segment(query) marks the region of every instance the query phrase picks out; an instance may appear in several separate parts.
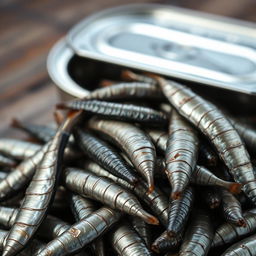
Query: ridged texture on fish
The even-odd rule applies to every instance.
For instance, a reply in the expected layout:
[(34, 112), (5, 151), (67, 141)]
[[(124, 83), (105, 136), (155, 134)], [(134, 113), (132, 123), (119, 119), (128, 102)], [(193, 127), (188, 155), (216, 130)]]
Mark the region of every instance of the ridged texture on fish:
[(31, 239), (46, 216), (47, 211), (52, 201), (57, 184), (58, 177), (60, 173), (62, 162), (62, 158), (66, 144), (70, 135), (70, 131), (80, 114), (76, 113), (69, 116), (63, 124), (61, 125), (52, 141), (50, 142), (42, 160), (40, 164), (37, 168), (31, 182), (26, 191), (24, 200), (21, 205), (20, 210), (15, 222), (8, 235), (4, 249), (3, 256), (12, 256), (17, 254)]
[(181, 235), (179, 235), (176, 237), (170, 237), (167, 232), (168, 231), (164, 231), (153, 243), (151, 247), (152, 250), (157, 253), (164, 253), (169, 251), (176, 250), (179, 246), (181, 243), (181, 239), (182, 241)]
[(154, 188), (154, 182), (153, 178), (155, 166), (156, 159), (156, 155), (155, 148), (149, 137), (140, 129), (134, 125), (122, 122), (116, 121), (112, 121), (96, 119), (91, 119), (89, 122), (89, 127), (97, 131), (106, 135), (122, 149), (126, 153), (138, 172), (144, 177), (148, 184), (149, 188), (149, 192), (152, 192)]
[(216, 247), (221, 246), (232, 243), (239, 240), (245, 236), (248, 235), (252, 234), (256, 229), (256, 214), (248, 212), (246, 212), (244, 218), (246, 224), (245, 227), (236, 226), (236, 225), (228, 223), (224, 223), (217, 228), (215, 232), (212, 244), (212, 247)]
[(135, 217), (133, 217), (132, 220), (132, 226), (134, 229), (139, 235), (141, 237), (148, 248), (150, 247), (151, 236), (150, 233), (149, 225), (139, 218)]
[(83, 165), (85, 169), (97, 175), (98, 176), (106, 177), (111, 180), (120, 185), (126, 189), (130, 189), (129, 190), (134, 192), (151, 210), (158, 218), (163, 225), (165, 226), (167, 225), (168, 215), (168, 205), (169, 207), (168, 198), (158, 189), (160, 188), (155, 187), (154, 191), (152, 193), (148, 193), (147, 187), (145, 182), (141, 181), (137, 184), (136, 185), (132, 185), (126, 182), (126, 181), (111, 174), (95, 163), (91, 162), (87, 162)]
[(73, 100), (75, 101), (64, 102), (57, 105), (58, 108), (65, 109), (81, 110), (100, 116), (110, 119), (124, 121), (136, 122), (154, 125), (155, 126), (161, 126), (167, 123), (167, 119), (165, 115), (161, 112), (155, 110), (151, 108), (134, 105), (108, 102), (95, 100)]
[(168, 138), (168, 134), (164, 131), (152, 129), (146, 129), (147, 134), (149, 135), (154, 144), (157, 149), (163, 152), (167, 151), (166, 150), (167, 142)]
[(115, 228), (109, 235), (110, 235), (110, 239), (112, 246), (117, 253), (118, 255), (127, 256), (151, 256), (152, 254), (147, 247), (144, 242), (142, 238), (137, 234), (135, 230), (126, 224), (121, 224), (121, 225)]
[(143, 210), (139, 202), (135, 196), (118, 185), (105, 178), (97, 176), (86, 171), (73, 168), (67, 168), (64, 173), (64, 181), (67, 188), (81, 195), (89, 197), (93, 199), (101, 202), (115, 209), (117, 209), (127, 213), (131, 215), (137, 216), (141, 218), (147, 222), (151, 224), (158, 224), (158, 220), (153, 216)]
[(245, 142), (246, 146), (251, 153), (255, 154), (256, 152), (256, 130), (251, 127), (252, 126), (246, 125), (235, 119), (230, 119), (233, 125), (243, 140)]
[(173, 106), (177, 109), (179, 113), (189, 120), (205, 134), (217, 150), (220, 157), (224, 162), (233, 176), (236, 182), (244, 184), (243, 189), (249, 198), (256, 204), (256, 179), (250, 159), (249, 155), (239, 135), (228, 119), (211, 103), (205, 100), (186, 87), (173, 81), (168, 81), (158, 77), (157, 80), (165, 95)]
[(211, 221), (209, 217), (206, 213), (199, 212), (195, 214), (191, 220), (191, 223), (188, 228), (185, 234), (179, 253), (180, 256), (189, 256), (193, 255), (198, 256), (203, 256), (208, 254), (209, 249), (210, 249), (213, 237), (213, 229), (211, 225)]
[(11, 157), (20, 160), (22, 160), (32, 156), (33, 155), (39, 150), (41, 146), (40, 145), (25, 141), (17, 140), (18, 139), (1, 138), (0, 141), (0, 153)]
[(241, 184), (236, 183), (234, 182), (230, 182), (223, 180), (219, 178), (211, 172), (206, 168), (202, 166), (197, 165), (194, 172), (193, 173), (192, 177), (191, 182), (198, 185), (209, 186), (218, 186), (223, 187), (227, 189), (231, 192), (235, 194), (239, 193), (241, 190)]
[(24, 131), (41, 141), (45, 143), (52, 139), (56, 133), (56, 129), (53, 128), (49, 126), (44, 125), (32, 124), (28, 124), (24, 122), (14, 119), (12, 122), (12, 126), (16, 128), (20, 129)]
[(93, 160), (113, 174), (123, 179), (132, 184), (138, 181), (136, 174), (133, 170), (123, 159), (115, 150), (115, 149), (103, 141), (92, 134), (88, 132), (84, 132), (80, 129), (76, 129), (74, 133), (75, 139), (82, 150), (87, 155)]
[(256, 254), (256, 235), (253, 235), (249, 237), (244, 239), (241, 241), (233, 245), (224, 252), (221, 256), (255, 256)]
[(175, 237), (179, 235), (184, 228), (187, 222), (190, 212), (191, 212), (194, 200), (194, 190), (190, 187), (188, 187), (184, 192), (181, 197), (180, 199), (172, 200), (170, 202), (169, 208), (168, 225), (167, 230), (168, 234), (171, 238), (173, 236)]
[(242, 210), (240, 202), (235, 198), (235, 196), (225, 189), (221, 189), (220, 192), (221, 192), (222, 202), (222, 207), (224, 215), (225, 218), (227, 222), (229, 222), (238, 226), (245, 226), (246, 224), (242, 214)]
[(171, 185), (172, 189), (171, 195), (172, 199), (178, 199), (181, 195), (189, 183), (192, 174), (195, 168), (197, 160), (198, 152), (198, 147), (199, 141), (197, 135), (197, 133), (191, 125), (184, 120), (175, 110), (173, 110), (171, 116), (169, 127), (169, 131), (167, 143), (167, 147), (165, 153), (165, 157), (166, 167), (165, 171)]
[(48, 243), (37, 255), (40, 256), (55, 256), (59, 255), (63, 256), (73, 254), (79, 251), (86, 245), (101, 235), (111, 227), (114, 223), (118, 221), (121, 215), (119, 212), (115, 211), (110, 208), (106, 207), (102, 207), (86, 218), (83, 219), (71, 226), (67, 231), (63, 233), (55, 239)]
[(2, 201), (10, 197), (16, 193), (20, 190), (25, 187), (25, 186), (31, 179), (35, 172), (36, 168), (42, 159), (49, 145), (50, 144), (46, 144), (46, 145), (42, 147), (31, 156), (23, 161), (10, 172), (8, 174), (4, 179), (0, 181), (0, 201)]
[(160, 99), (164, 97), (161, 91), (157, 85), (143, 82), (123, 82), (121, 83), (115, 84), (104, 88), (100, 88), (95, 90), (91, 92), (82, 99), (87, 100), (91, 100), (93, 99), (109, 101), (110, 100), (124, 100), (145, 99), (145, 98), (152, 99)]

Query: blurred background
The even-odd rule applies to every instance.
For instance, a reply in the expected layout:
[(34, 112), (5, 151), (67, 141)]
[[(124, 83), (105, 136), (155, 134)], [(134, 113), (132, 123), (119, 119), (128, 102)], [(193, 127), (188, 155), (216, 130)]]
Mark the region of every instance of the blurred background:
[(46, 66), (46, 59), (49, 51), (56, 41), (67, 33), (67, 32), (73, 25), (86, 16), (102, 9), (122, 4), (137, 3), (145, 3), (150, 2), (167, 4), (235, 18), (249, 21), (256, 22), (256, 0), (170, 0), (166, 1), (134, 0), (72, 0), (0, 0), (0, 15), (1, 19), (0, 28), (0, 129), (0, 135), (10, 135), (19, 136), (9, 129), (9, 125), (10, 121), (13, 117), (17, 117), (22, 120), (37, 123), (47, 122), (52, 119), (52, 109), (57, 100), (57, 95), (54, 87), (47, 73)]

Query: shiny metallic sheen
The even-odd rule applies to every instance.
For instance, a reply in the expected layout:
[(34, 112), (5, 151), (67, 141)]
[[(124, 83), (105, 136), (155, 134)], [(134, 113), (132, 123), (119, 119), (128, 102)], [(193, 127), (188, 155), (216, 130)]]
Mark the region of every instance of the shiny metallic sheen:
[(87, 131), (83, 131), (82, 129), (76, 129), (74, 132), (75, 139), (77, 143), (84, 153), (90, 158), (95, 161), (101, 166), (108, 170), (111, 173), (123, 179), (132, 184), (137, 183), (138, 179), (137, 175), (133, 168), (128, 165), (112, 146), (111, 146), (106, 142), (97, 137), (91, 133)]
[(94, 114), (94, 115), (106, 118), (113, 120), (117, 120), (142, 123), (150, 125), (158, 126), (162, 126), (167, 123), (167, 119), (165, 115), (161, 112), (155, 110), (151, 108), (138, 106), (137, 105), (117, 103), (103, 101), (93, 100), (85, 100), (77, 100), (65, 102), (57, 104), (57, 108), (64, 109), (82, 110), (88, 113)]
[(64, 177), (65, 185), (71, 190), (83, 196), (88, 197), (101, 202), (115, 209), (117, 209), (127, 213), (128, 214), (142, 218), (145, 221), (150, 224), (158, 224), (158, 220), (153, 216), (148, 213), (142, 209), (142, 207), (136, 197), (128, 191), (124, 189), (120, 186), (109, 180), (105, 178), (94, 175), (87, 171), (73, 168), (67, 168), (64, 173)]
[(27, 158), (30, 157), (35, 154), (36, 150), (37, 152), (41, 146), (40, 145), (25, 141), (17, 140), (18, 139), (1, 138), (0, 141), (0, 152), (8, 156), (12, 157), (16, 159), (22, 160)]
[(256, 235), (253, 235), (240, 241), (228, 248), (221, 256), (255, 256), (256, 254)]
[(241, 184), (240, 184), (234, 182), (230, 182), (223, 180), (219, 178), (211, 172), (206, 168), (202, 166), (197, 165), (194, 172), (193, 173), (192, 177), (191, 182), (198, 185), (209, 186), (218, 186), (223, 187), (227, 189), (231, 192), (235, 194), (239, 193), (241, 190)]
[[(203, 86), (207, 85), (252, 94), (256, 92), (255, 82), (256, 78), (256, 63), (255, 36), (256, 32), (254, 24), (239, 21), (226, 18), (164, 5), (148, 4), (137, 4), (135, 5), (122, 6), (102, 11), (87, 18), (79, 23), (70, 31), (67, 39), (68, 43), (78, 55), (95, 60), (99, 60), (106, 63), (111, 63), (149, 72), (153, 72), (171, 77), (199, 83)], [(241, 63), (237, 67), (236, 63)]]
[(206, 213), (199, 212), (194, 215), (188, 228), (185, 234), (179, 253), (180, 256), (189, 256), (193, 255), (198, 256), (206, 256), (210, 248), (213, 237), (213, 230), (211, 221), (209, 217)]
[(153, 178), (156, 161), (156, 153), (155, 148), (149, 137), (140, 129), (134, 125), (124, 122), (103, 120), (95, 118), (90, 120), (88, 126), (90, 128), (106, 135), (114, 142), (128, 155), (130, 160), (133, 164), (138, 172), (144, 177), (148, 184), (149, 188), (149, 192), (152, 192), (154, 188), (154, 178)]
[(244, 236), (249, 235), (254, 233), (256, 228), (256, 214), (252, 213), (251, 213), (247, 211), (244, 215), (244, 219), (246, 224), (245, 227), (237, 226), (233, 224), (228, 223), (224, 223), (217, 228), (215, 232), (212, 244), (212, 247), (217, 247), (232, 243), (239, 240), (244, 237)]
[(55, 239), (50, 242), (39, 252), (37, 256), (63, 256), (72, 254), (82, 249), (86, 245), (98, 237), (108, 229), (116, 222), (118, 221), (121, 215), (120, 213), (106, 207), (103, 207), (98, 210), (92, 214), (76, 223), (70, 227), (67, 231), (63, 233)]
[(74, 123), (76, 123), (80, 116), (80, 112), (76, 113), (71, 113), (59, 128), (54, 138), (50, 141), (42, 160), (38, 166), (32, 179), (26, 191), (24, 200), (21, 205), (19, 213), (8, 235), (2, 256), (12, 256), (17, 254), (31, 239), (46, 216), (47, 211), (52, 201), (54, 195), (59, 174), (61, 169), (62, 159), (67, 141)]
[(220, 157), (229, 169), (236, 182), (243, 184), (243, 190), (250, 199), (256, 204), (256, 179), (250, 159), (249, 155), (240, 137), (235, 129), (228, 120), (215, 105), (207, 101), (186, 87), (178, 83), (172, 81), (168, 81), (157, 76), (157, 80), (165, 95), (173, 106), (177, 109), (179, 113), (201, 130), (201, 132), (205, 134), (217, 150)]
[(173, 109), (170, 119), (167, 146), (165, 153), (165, 157), (166, 167), (165, 171), (171, 185), (172, 189), (171, 195), (172, 199), (179, 199), (189, 182), (196, 165), (198, 154), (199, 139), (198, 138), (197, 131), (182, 117)]
[(110, 240), (112, 245), (114, 249), (117, 253), (118, 255), (127, 256), (152, 256), (152, 254), (145, 244), (143, 240), (135, 230), (128, 225), (126, 224), (121, 224), (121, 225), (114, 229), (110, 234)]
[(189, 187), (184, 191), (180, 199), (172, 200), (171, 200), (169, 204), (168, 217), (168, 223), (167, 232), (170, 237), (177, 237), (182, 231), (187, 223), (188, 218), (193, 206), (194, 198), (195, 197), (193, 188)]

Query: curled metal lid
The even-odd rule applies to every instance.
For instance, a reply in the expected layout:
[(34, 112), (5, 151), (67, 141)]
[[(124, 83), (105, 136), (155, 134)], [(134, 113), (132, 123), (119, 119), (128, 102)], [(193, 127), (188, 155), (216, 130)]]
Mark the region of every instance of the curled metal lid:
[(171, 77), (209, 85), (250, 94), (256, 94), (256, 29), (253, 23), (242, 22), (230, 19), (162, 5), (148, 4), (140, 4), (117, 7), (100, 12), (85, 19), (75, 26), (69, 33), (67, 37), (67, 42), (78, 55), (88, 58), (138, 69), (157, 73)]

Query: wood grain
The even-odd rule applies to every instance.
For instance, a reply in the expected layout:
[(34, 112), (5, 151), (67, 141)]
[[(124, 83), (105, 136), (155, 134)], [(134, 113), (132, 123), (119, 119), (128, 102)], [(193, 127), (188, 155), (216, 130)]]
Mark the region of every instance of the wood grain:
[[(58, 39), (66, 34), (69, 29), (76, 23), (83, 18), (88, 15), (105, 8), (123, 4), (123, 0), (95, 0), (91, 1), (79, 0), (35, 0), (31, 1), (21, 0), (2, 0), (0, 3), (0, 14), (1, 18), (0, 29), (0, 123), (0, 136), (6, 136), (19, 137), (22, 135), (15, 130), (9, 128), (10, 121), (13, 117), (17, 117), (25, 121), (38, 123), (53, 122), (52, 113), (54, 106), (58, 99), (53, 82), (51, 82), (46, 70), (46, 60), (48, 52)], [(213, 1), (207, 0), (174, 0), (158, 1), (142, 0), (138, 1), (134, 0), (126, 0), (125, 3), (160, 2), (166, 4), (171, 4), (211, 13), (234, 17), (241, 19), (255, 21), (256, 5), (254, 0), (217, 0)]]

